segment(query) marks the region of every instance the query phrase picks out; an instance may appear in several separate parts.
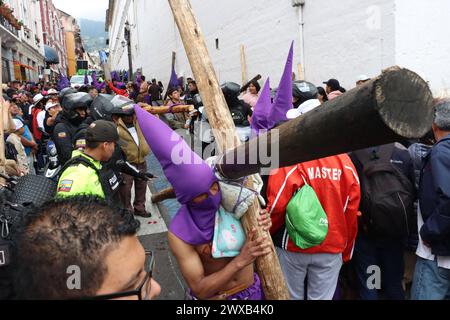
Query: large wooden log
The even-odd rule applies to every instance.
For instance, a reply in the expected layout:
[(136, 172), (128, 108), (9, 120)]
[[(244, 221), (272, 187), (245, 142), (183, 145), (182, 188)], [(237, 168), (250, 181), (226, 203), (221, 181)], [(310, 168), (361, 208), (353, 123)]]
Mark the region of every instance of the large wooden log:
[[(232, 118), (220, 87), (201, 31), (195, 17), (189, 0), (168, 0), (181, 36), (194, 76), (196, 80), (203, 103), (211, 126), (214, 130), (215, 139), (219, 150), (224, 151), (230, 148), (234, 148), (240, 144)], [(272, 254), (257, 259), (256, 264), (258, 273), (260, 277), (265, 295), (269, 299), (289, 299), (289, 295), (278, 259), (274, 249)], [(244, 228), (247, 232), (254, 227), (258, 226), (257, 218), (259, 215), (260, 208), (257, 200), (248, 212), (242, 219)], [(263, 232), (258, 232), (258, 236), (263, 236)]]
[[(272, 169), (294, 165), (303, 162), (369, 147), (409, 139), (422, 137), (430, 130), (433, 119), (433, 108), (432, 95), (425, 81), (409, 70), (394, 67), (387, 70), (376, 79), (347, 93), (341, 97), (325, 104), (320, 108), (277, 128), (279, 137), (276, 141), (276, 146), (271, 144), (272, 133), (268, 133), (250, 141), (245, 145), (229, 151), (217, 166), (219, 170), (223, 175), (234, 179), (260, 172), (262, 168), (272, 167)], [(267, 162), (261, 158), (267, 155), (260, 151), (260, 145), (268, 142), (267, 150), (273, 148), (278, 150), (279, 164)], [(249, 154), (258, 155), (256, 161), (250, 161)], [(243, 162), (237, 163), (238, 156), (244, 153)], [(172, 193), (166, 190), (164, 200), (169, 198)]]
[[(270, 141), (275, 131), (269, 132), (225, 154), (218, 168), (224, 176), (234, 179), (257, 173), (263, 168), (273, 168), (284, 167), (307, 161), (384, 144), (422, 137), (431, 129), (434, 114), (432, 94), (426, 82), (415, 73), (409, 70), (393, 67), (384, 71), (380, 76), (361, 87), (356, 88), (312, 111), (303, 116), (282, 125), (278, 129), (279, 138)], [(267, 149), (273, 152), (272, 156), (277, 157), (279, 161), (268, 163), (265, 152), (260, 152), (260, 141), (268, 141)]]

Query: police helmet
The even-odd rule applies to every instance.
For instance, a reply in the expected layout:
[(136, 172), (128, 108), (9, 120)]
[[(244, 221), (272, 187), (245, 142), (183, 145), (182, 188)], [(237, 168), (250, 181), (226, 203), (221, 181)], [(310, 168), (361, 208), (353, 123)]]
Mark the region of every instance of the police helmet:
[(241, 88), (239, 84), (232, 82), (227, 82), (223, 84), (222, 83), (221, 88), (226, 99), (231, 98), (235, 98), (239, 96)]
[(113, 115), (126, 116), (130, 116), (134, 114), (134, 105), (135, 107), (134, 101), (122, 96), (116, 95), (111, 101), (112, 107), (113, 105), (112, 113)]
[(61, 102), (63, 101), (65, 96), (71, 94), (77, 93), (77, 90), (71, 87), (69, 87), (62, 89), (59, 93), (59, 101)]
[(111, 102), (111, 101), (114, 97), (115, 96), (104, 94), (99, 94), (93, 101), (90, 107), (90, 114), (94, 121), (101, 120), (112, 121), (111, 117), (114, 106)]
[(78, 108), (83, 108), (87, 110), (89, 106), (89, 98), (86, 96), (90, 96), (86, 93), (76, 93), (70, 94), (65, 96), (62, 103), (63, 110), (62, 112), (64, 117), (74, 124), (80, 124), (84, 120), (76, 110)]
[(306, 81), (297, 81), (293, 82), (293, 97), (298, 99), (297, 100), (294, 104), (296, 108), (306, 101), (313, 99), (317, 99), (318, 91), (317, 87), (311, 83)]

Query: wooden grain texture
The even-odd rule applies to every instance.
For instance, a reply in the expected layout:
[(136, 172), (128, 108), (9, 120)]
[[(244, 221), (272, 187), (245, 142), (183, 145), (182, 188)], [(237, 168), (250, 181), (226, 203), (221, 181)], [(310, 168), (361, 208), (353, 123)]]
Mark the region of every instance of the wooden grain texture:
[[(272, 168), (284, 167), (333, 155), (345, 153), (365, 148), (422, 137), (431, 129), (434, 113), (432, 94), (426, 81), (410, 70), (393, 67), (386, 70), (378, 77), (362, 86), (358, 87), (310, 112), (298, 118), (288, 122), (275, 129), (280, 136), (272, 142), (271, 136), (275, 131), (262, 134), (258, 138), (227, 152), (222, 159), (219, 170), (226, 177), (235, 179), (257, 173), (263, 168), (272, 167), (274, 163), (267, 163), (266, 159), (260, 158), (259, 145), (259, 140), (268, 141), (268, 150), (279, 150), (278, 157), (278, 163)], [(250, 163), (248, 155), (258, 155), (256, 159)], [(246, 158), (243, 162), (237, 155), (246, 154)]]
[[(240, 144), (230, 112), (218, 82), (216, 74), (201, 31), (196, 19), (189, 0), (168, 0), (170, 6), (181, 36), (185, 49), (187, 55), (211, 126), (214, 130), (214, 133), (218, 150), (223, 152), (226, 150), (234, 148)], [(273, 253), (256, 260), (257, 271), (260, 277), (266, 298), (276, 300), (278, 299), (285, 300), (289, 299), (289, 295), (278, 259), (273, 247)], [(248, 213), (242, 219), (243, 225), (247, 232), (252, 228), (258, 226), (257, 219), (260, 209), (259, 204), (256, 200)], [(258, 237), (265, 234), (258, 232)]]
[(139, 103), (139, 104), (143, 109), (152, 114), (155, 115), (165, 114), (170, 112), (171, 113), (188, 113), (194, 110), (196, 108), (192, 105), (181, 105), (175, 106), (171, 108), (167, 106), (162, 106), (158, 107), (149, 105), (144, 103)]

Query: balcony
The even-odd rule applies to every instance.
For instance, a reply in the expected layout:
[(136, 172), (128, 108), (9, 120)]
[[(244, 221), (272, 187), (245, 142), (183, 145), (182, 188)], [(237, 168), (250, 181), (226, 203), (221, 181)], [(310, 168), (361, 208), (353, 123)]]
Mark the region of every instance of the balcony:
[(18, 37), (19, 37), (19, 33), (17, 29), (3, 16), (0, 15), (0, 25), (15, 36)]
[(20, 36), (19, 35), (19, 31), (22, 27), (23, 26), (23, 22), (18, 20), (14, 15), (14, 10), (2, 1), (0, 1), (0, 25), (5, 29), (11, 33), (16, 37)]

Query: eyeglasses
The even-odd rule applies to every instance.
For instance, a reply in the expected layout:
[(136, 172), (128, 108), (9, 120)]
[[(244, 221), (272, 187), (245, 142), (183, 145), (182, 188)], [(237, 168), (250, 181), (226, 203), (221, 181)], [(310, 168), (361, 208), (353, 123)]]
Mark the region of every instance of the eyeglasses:
[(145, 257), (146, 255), (144, 269), (147, 273), (142, 282), (136, 289), (132, 291), (122, 292), (104, 295), (94, 296), (96, 297), (87, 298), (87, 300), (110, 300), (128, 297), (137, 296), (139, 300), (148, 300), (151, 287), (151, 280), (155, 264), (154, 256), (152, 251), (145, 251)]

